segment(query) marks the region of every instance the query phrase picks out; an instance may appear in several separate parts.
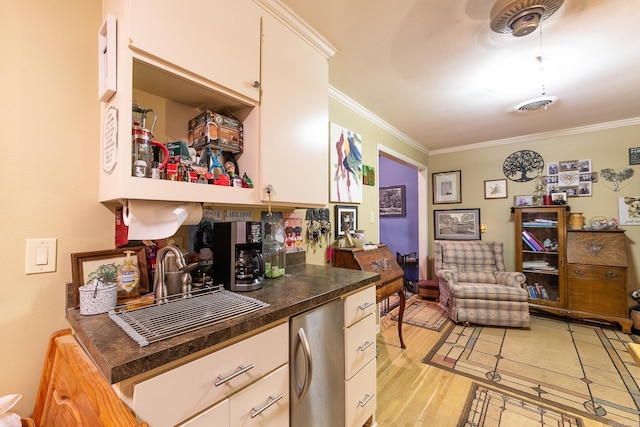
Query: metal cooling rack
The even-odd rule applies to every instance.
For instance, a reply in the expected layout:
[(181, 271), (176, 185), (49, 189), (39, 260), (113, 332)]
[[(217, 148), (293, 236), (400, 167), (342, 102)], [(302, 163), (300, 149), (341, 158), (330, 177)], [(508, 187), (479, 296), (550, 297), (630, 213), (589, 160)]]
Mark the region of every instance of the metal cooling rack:
[(109, 311), (110, 318), (119, 326), (134, 340), (143, 347), (155, 342), (176, 336), (231, 319), (268, 307), (270, 305), (259, 300), (225, 290), (216, 289), (204, 291), (193, 292), (189, 295), (182, 295), (172, 296), (168, 302), (129, 309), (125, 306), (121, 306)]

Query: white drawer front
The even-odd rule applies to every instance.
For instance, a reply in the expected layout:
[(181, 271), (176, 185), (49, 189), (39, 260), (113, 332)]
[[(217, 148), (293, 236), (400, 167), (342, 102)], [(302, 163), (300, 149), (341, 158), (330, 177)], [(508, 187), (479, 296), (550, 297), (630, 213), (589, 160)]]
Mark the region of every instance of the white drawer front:
[(229, 399), (226, 399), (190, 420), (180, 425), (180, 427), (208, 427), (212, 426), (223, 427), (229, 427), (230, 423), (229, 419), (230, 413), (230, 404)]
[(349, 326), (364, 318), (375, 311), (376, 307), (376, 300), (375, 285), (372, 285), (364, 289), (345, 298), (344, 313), (345, 326)]
[[(174, 426), (260, 378), (288, 361), (288, 324), (284, 323), (266, 331), (193, 361), (134, 385), (133, 400), (133, 409), (137, 417), (147, 422), (153, 427)], [(240, 371), (244, 371), (228, 380), (224, 381)]]
[(287, 364), (234, 395), (230, 399), (230, 426), (258, 426), (287, 427), (289, 423), (289, 365)]
[(366, 421), (370, 417), (375, 413), (377, 404), (376, 385), (376, 361), (373, 360), (355, 376), (350, 380), (346, 382), (345, 416), (346, 420), (345, 425), (348, 427), (361, 427)]
[(349, 379), (354, 375), (368, 363), (375, 358), (376, 350), (376, 324), (374, 314), (370, 315), (345, 330), (345, 379)]

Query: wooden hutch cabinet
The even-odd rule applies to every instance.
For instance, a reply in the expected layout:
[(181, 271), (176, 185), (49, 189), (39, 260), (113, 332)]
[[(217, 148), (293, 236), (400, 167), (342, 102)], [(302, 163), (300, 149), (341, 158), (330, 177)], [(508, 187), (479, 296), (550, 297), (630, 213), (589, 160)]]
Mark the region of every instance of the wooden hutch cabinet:
[(554, 206), (539, 207), (515, 207), (511, 210), (515, 214), (516, 234), (516, 254), (515, 258), (516, 270), (524, 273), (526, 277), (526, 284), (529, 295), (530, 307), (556, 314), (560, 314), (565, 311), (567, 303), (565, 271), (566, 257), (566, 230), (568, 206)]
[(630, 318), (626, 288), (627, 280), (627, 257), (624, 234), (624, 230), (569, 230), (567, 236), (567, 273), (568, 307), (571, 316), (576, 317), (603, 320), (620, 324), (625, 333), (631, 333), (632, 322)]
[(578, 319), (605, 321), (620, 324), (624, 333), (631, 333), (632, 322), (628, 315), (628, 303), (626, 293), (627, 269), (627, 259), (623, 230), (567, 230), (568, 206), (544, 206), (540, 207), (514, 207), (516, 233), (516, 270), (524, 273), (527, 278), (526, 284), (529, 295), (529, 303), (532, 310), (541, 311), (556, 315)]

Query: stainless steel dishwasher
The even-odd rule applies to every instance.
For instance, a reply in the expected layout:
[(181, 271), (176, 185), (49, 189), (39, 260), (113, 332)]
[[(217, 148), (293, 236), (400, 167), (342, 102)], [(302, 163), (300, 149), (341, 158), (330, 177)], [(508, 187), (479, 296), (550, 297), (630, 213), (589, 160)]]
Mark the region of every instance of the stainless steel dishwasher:
[(339, 299), (293, 317), (290, 322), (290, 387), (291, 427), (333, 427), (345, 425), (344, 345), (344, 326), (343, 300)]

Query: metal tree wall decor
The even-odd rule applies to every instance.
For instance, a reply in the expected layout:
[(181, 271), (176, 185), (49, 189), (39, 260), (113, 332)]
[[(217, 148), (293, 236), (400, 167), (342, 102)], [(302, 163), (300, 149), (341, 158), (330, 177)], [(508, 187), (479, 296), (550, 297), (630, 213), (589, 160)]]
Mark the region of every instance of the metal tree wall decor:
[(607, 181), (613, 182), (613, 191), (619, 191), (619, 184), (624, 181), (632, 177), (634, 173), (634, 170), (630, 168), (626, 168), (616, 172), (612, 168), (601, 169), (600, 174), (601, 178)]
[[(544, 161), (541, 155), (534, 151), (530, 150), (520, 150), (508, 156), (503, 165), (503, 171), (506, 177), (513, 181), (520, 182), (525, 182), (533, 180), (538, 175), (541, 173), (544, 167)], [(531, 172), (532, 176), (527, 175)]]

